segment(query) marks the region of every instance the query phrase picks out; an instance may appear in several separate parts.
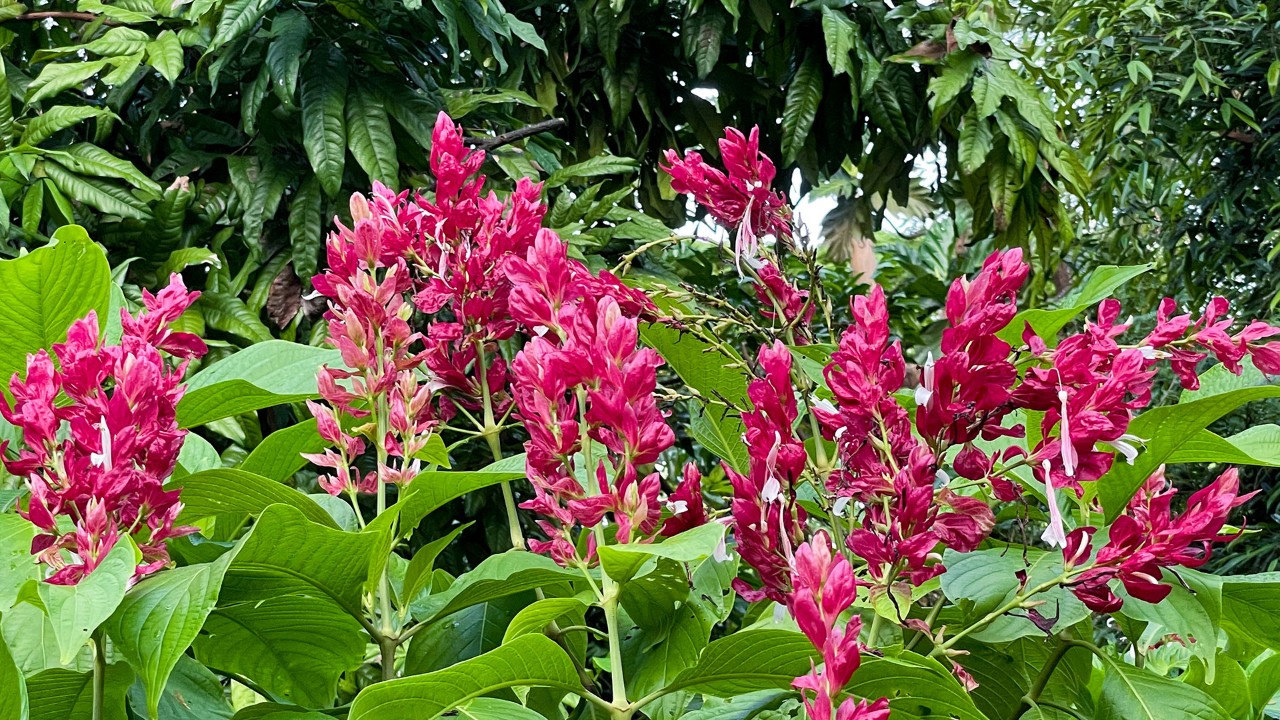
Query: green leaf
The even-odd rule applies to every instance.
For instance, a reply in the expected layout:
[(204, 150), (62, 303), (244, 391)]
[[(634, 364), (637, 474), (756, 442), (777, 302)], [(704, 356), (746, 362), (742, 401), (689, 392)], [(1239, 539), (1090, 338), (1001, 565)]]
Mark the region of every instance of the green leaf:
[(1265, 708), (1280, 690), (1280, 654), (1273, 650), (1267, 649), (1251, 661), (1246, 669), (1250, 697), (1252, 706), (1258, 709)]
[(236, 468), (215, 468), (186, 476), (175, 484), (182, 489), (183, 509), (180, 516), (185, 523), (224, 514), (246, 514), (257, 516), (272, 505), (287, 505), (298, 511), (311, 522), (337, 529), (337, 525), (326, 511), (304, 494), (275, 480)]
[(215, 269), (221, 267), (221, 258), (214, 252), (206, 248), (197, 247), (175, 249), (162, 264), (157, 272), (159, 278), (168, 278), (172, 275), (192, 266), (207, 265)]
[(6, 644), (0, 639), (0, 717), (22, 720), (28, 717), (28, 697), (26, 685), (23, 675), (18, 668)]
[(414, 614), (417, 619), (424, 621), (434, 621), (471, 606), (517, 593), (553, 584), (575, 581), (582, 577), (580, 572), (561, 567), (547, 557), (520, 550), (513, 550), (488, 557), (473, 569), (458, 577), (448, 589), (432, 595)]
[(1214, 647), (1209, 647), (1210, 667), (1216, 665), (1216, 672), (1207, 670), (1204, 657), (1200, 655), (1189, 666), (1186, 673), (1177, 679), (1199, 689), (1219, 703), (1231, 718), (1242, 718), (1253, 717), (1248, 678), (1239, 662), (1223, 652), (1213, 653)]
[(418, 550), (408, 564), (405, 571), (401, 595), (403, 605), (412, 602), (422, 590), (426, 588), (431, 580), (436, 558), (465, 530), (473, 523), (469, 522), (458, 526), (445, 535), (425, 545)]
[(530, 708), (509, 701), (493, 698), (477, 698), (458, 708), (457, 717), (461, 720), (543, 720), (543, 716)]
[[(127, 182), (149, 199), (159, 199), (163, 194), (161, 186), (128, 161), (117, 157), (106, 150), (91, 143), (78, 143), (68, 147), (63, 151), (47, 151), (46, 154), (56, 159), (61, 164), (74, 172), (84, 175), (92, 175), (104, 178), (117, 178)], [(115, 117), (108, 113), (105, 117)]]
[(637, 543), (601, 546), (597, 548), (602, 568), (613, 579), (620, 582), (629, 581), (649, 558), (661, 557), (684, 563), (701, 561), (711, 556), (723, 541), (724, 527), (721, 523), (708, 523), (688, 530), (659, 542), (641, 544)]
[(1280, 468), (1280, 426), (1272, 424), (1253, 426), (1227, 439), (1204, 429), (1188, 440), (1167, 460), (1167, 464), (1188, 463), (1222, 463), (1238, 465), (1254, 465)]
[(587, 608), (583, 602), (575, 598), (548, 598), (537, 601), (525, 607), (518, 612), (507, 627), (502, 642), (507, 643), (521, 636), (532, 634), (541, 634), (549, 624), (568, 614), (585, 612)]
[(822, 72), (818, 61), (816, 52), (810, 51), (799, 66), (787, 90), (782, 119), (782, 144), (785, 165), (793, 162), (806, 142), (813, 125), (822, 96)]
[(39, 75), (27, 87), (26, 104), (31, 105), (43, 99), (80, 85), (107, 66), (107, 60), (80, 61), (61, 63), (51, 63), (45, 66)]
[(347, 93), (347, 66), (345, 58), (337, 49), (329, 47), (322, 51), (318, 49), (313, 52), (302, 73), (301, 96), (303, 143), (308, 158), (325, 193), (330, 196), (336, 195), (341, 185), (345, 160), (347, 131), (344, 121), (344, 109)]
[(235, 714), (232, 720), (329, 720), (332, 716), (320, 712), (310, 711), (295, 705), (284, 705), (273, 703), (258, 703), (244, 708)]
[(511, 470), (486, 468), (479, 471), (427, 471), (415, 476), (414, 481), (402, 491), (400, 499), (385, 512), (370, 523), (370, 528), (398, 522), (399, 533), (402, 537), (413, 531), (427, 515), (451, 501), (476, 490), (525, 477), (522, 455), (517, 463), (512, 463), (520, 470)]
[[(29, 720), (91, 720), (93, 716), (93, 677), (91, 672), (79, 672), (58, 668), (41, 671), (26, 680), (30, 707)], [(125, 705), (125, 694), (133, 680), (131, 671), (125, 663), (116, 663), (108, 666), (104, 681), (103, 720), (128, 720)]]
[(1149, 646), (1167, 635), (1177, 634), (1188, 644), (1191, 654), (1200, 658), (1204, 665), (1208, 681), (1212, 683), (1215, 677), (1218, 628), (1199, 600), (1191, 593), (1172, 580), (1166, 583), (1172, 586), (1169, 596), (1159, 603), (1153, 604), (1132, 598), (1120, 588), (1119, 593), (1124, 602), (1119, 614), (1148, 623), (1142, 638), (1130, 638), (1135, 644), (1151, 639), (1144, 644)]
[(856, 695), (870, 698), (889, 697), (893, 720), (948, 718), (960, 720), (986, 720), (969, 695), (950, 672), (937, 661), (921, 655), (905, 652), (895, 655), (887, 653), (882, 657), (864, 655), (862, 663), (846, 689)]
[(526, 635), (476, 658), (433, 673), (392, 680), (367, 687), (358, 694), (351, 707), (349, 720), (431, 720), (469, 701), (504, 689), (518, 686), (554, 688), (568, 692), (582, 692), (578, 674), (566, 653), (550, 639), (538, 635)]
[(369, 576), (373, 551), (385, 548), (385, 539), (377, 533), (351, 533), (334, 529), (331, 524), (321, 524), (310, 521), (298, 510), (288, 505), (272, 505), (265, 510), (244, 540), (223, 581), (222, 602), (255, 602), (290, 594), (316, 596), (317, 592), (331, 599), (355, 618), (362, 618), (361, 596), (364, 585)]
[(293, 266), (296, 273), (307, 285), (317, 273), (319, 256), (323, 241), (322, 192), (318, 181), (314, 176), (306, 179), (299, 187), (290, 204), (288, 223)]
[(277, 4), (277, 0), (233, 0), (225, 5), (214, 35), (206, 52), (206, 56), (222, 46), (248, 33), (262, 18), (267, 12)]
[(208, 327), (235, 335), (255, 343), (266, 343), (271, 341), (272, 336), (255, 311), (249, 309), (239, 297), (223, 292), (206, 290), (197, 301), (196, 307), (200, 310)]
[(1221, 623), (1235, 632), (1235, 636), (1247, 638), (1252, 642), (1272, 647), (1280, 646), (1280, 572), (1269, 572), (1251, 575), (1236, 575), (1213, 579), (1221, 582), (1221, 598), (1222, 602)]
[(1115, 660), (1103, 654), (1102, 658), (1105, 672), (1094, 720), (1167, 720), (1171, 718), (1190, 720), (1230, 720), (1230, 716), (1218, 703), (1196, 687)]
[(183, 48), (177, 35), (171, 30), (164, 30), (154, 40), (146, 43), (147, 62), (153, 67), (172, 85), (180, 75), (184, 67)]
[(1086, 310), (1112, 295), (1114, 291), (1136, 277), (1152, 269), (1150, 264), (1129, 266), (1101, 266), (1095, 269), (1079, 287), (1062, 300), (1058, 309), (1030, 309), (1020, 312), (1006, 328), (996, 334), (999, 338), (1015, 346), (1021, 344), (1021, 337), (1025, 324), (1029, 323), (1036, 333), (1052, 345), (1056, 345), (1056, 334), (1069, 323)]
[(0, 614), (8, 611), (18, 599), (23, 584), (41, 579), (41, 567), (34, 562), (31, 553), (31, 543), (36, 534), (36, 527), (24, 518), (11, 512), (0, 513)]
[(545, 187), (549, 189), (561, 186), (571, 180), (613, 175), (628, 174), (637, 171), (640, 166), (636, 160), (608, 155), (600, 155), (579, 163), (563, 167), (550, 175), (545, 182)]
[(37, 583), (38, 595), (52, 623), (53, 631), (58, 643), (60, 660), (63, 665), (71, 663), (96, 629), (109, 618), (124, 598), (126, 588), (138, 563), (138, 553), (130, 540), (122, 538), (94, 570), (75, 585), (54, 585), (44, 582)]
[[(210, 615), (201, 634), (195, 641), (196, 656), (203, 664), (247, 677), (276, 697), (310, 707), (332, 707), (340, 675), (361, 665), (369, 638), (356, 621), (327, 599), (300, 595), (283, 595), (220, 608)], [(332, 557), (332, 562), (341, 562), (340, 557)]]
[(1210, 424), (1241, 406), (1256, 400), (1280, 396), (1280, 386), (1262, 386), (1236, 390), (1188, 402), (1154, 408), (1140, 415), (1130, 424), (1129, 432), (1147, 440), (1146, 448), (1135, 460), (1133, 464), (1118, 463), (1098, 481), (1098, 493), (1109, 523), (1122, 512), (1135, 492), (1159, 466), (1166, 463), (1182, 446)]
[(747, 473), (750, 461), (749, 451), (742, 438), (746, 430), (740, 419), (731, 413), (724, 405), (704, 406), (693, 401), (689, 405), (689, 434), (701, 445), (729, 464), (732, 468), (741, 473)]
[(227, 553), (214, 562), (175, 568), (145, 579), (127, 593), (106, 626), (115, 650), (123, 656), (140, 676), (146, 688), (147, 707), (151, 717), (157, 717), (161, 697), (169, 677), (179, 660), (194, 640), (217, 601), (222, 578), (235, 553)]
[(319, 397), (316, 374), (323, 365), (342, 367), (340, 352), (278, 340), (270, 340), (252, 345), (219, 362), (201, 370), (188, 381), (186, 393), (178, 405), (178, 421), (184, 427), (192, 427), (253, 410)]
[(306, 44), (310, 31), (310, 23), (302, 11), (292, 8), (273, 17), (271, 29), (273, 39), (268, 48), (265, 63), (271, 74), (273, 90), (282, 103), (292, 106)]
[(962, 93), (972, 77), (974, 72), (981, 62), (981, 58), (974, 52), (966, 50), (949, 54), (946, 59), (946, 65), (938, 75), (930, 79), (928, 87), (929, 95), (929, 105), (931, 109), (935, 126), (939, 124), (951, 106), (952, 102)]
[(278, 482), (285, 482), (307, 463), (301, 453), (319, 453), (330, 445), (318, 435), (316, 419), (311, 419), (276, 431), (265, 437), (241, 464), (241, 469)]
[(1274, 96), (1280, 83), (1280, 60), (1273, 60), (1266, 73), (1266, 79), (1268, 88), (1271, 95)]
[(971, 112), (965, 116), (959, 138), (959, 150), (960, 166), (963, 172), (974, 175), (985, 162), (992, 148), (993, 135), (988, 123), (977, 118), (976, 114)]
[[(164, 720), (228, 720), (235, 713), (219, 678), (203, 665), (188, 655), (181, 655), (162, 693), (158, 709), (158, 717)], [(145, 694), (140, 684), (135, 683), (129, 690), (129, 703), (135, 713), (141, 715), (139, 711), (145, 704)]]
[(502, 644), (504, 631), (518, 610), (529, 600), (522, 596), (508, 596), (469, 607), (451, 616), (448, 622), (432, 623), (422, 631), (414, 635), (407, 651), (404, 664), (404, 675), (415, 675), (434, 672), (489, 652)]
[(850, 57), (854, 44), (853, 39), (860, 31), (858, 25), (844, 13), (828, 6), (822, 6), (822, 25), (826, 47), (826, 56), (834, 75), (847, 74), (852, 75), (855, 69)]
[(357, 86), (348, 96), (345, 110), (349, 146), (354, 157), (372, 181), (378, 181), (394, 189), (398, 187), (399, 162), (388, 116), (379, 98), (374, 97), (370, 92)]
[(644, 344), (656, 350), (683, 382), (696, 390), (711, 403), (721, 399), (740, 407), (745, 407), (748, 402), (746, 391), (747, 381), (743, 360), (737, 356), (730, 356), (691, 335), (685, 334), (669, 326), (655, 323), (641, 326), (640, 335)]
[(0, 149), (10, 149), (15, 134), (12, 104), (13, 100), (11, 88), (8, 79), (6, 62), (0, 57)]
[(60, 131), (74, 126), (88, 119), (105, 116), (110, 117), (114, 115), (109, 110), (88, 106), (70, 106), (58, 105), (48, 109), (28, 122), (22, 134), (21, 143), (35, 146)]
[(809, 672), (816, 657), (813, 646), (803, 634), (787, 630), (759, 629), (738, 632), (710, 643), (700, 656), (696, 664), (680, 673), (672, 684), (666, 687), (667, 692), (685, 690), (720, 697), (732, 697), (768, 688), (790, 689), (793, 679)]
[(99, 178), (80, 175), (51, 159), (44, 163), (43, 168), (48, 178), (62, 191), (70, 197), (101, 212), (132, 219), (145, 220), (150, 218), (150, 212), (146, 203), (136, 197), (126, 189)]

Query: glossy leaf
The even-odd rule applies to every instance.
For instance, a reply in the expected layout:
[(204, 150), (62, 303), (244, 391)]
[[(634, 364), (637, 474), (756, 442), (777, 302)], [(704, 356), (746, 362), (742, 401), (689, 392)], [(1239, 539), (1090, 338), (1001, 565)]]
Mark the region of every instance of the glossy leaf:
[(249, 411), (319, 397), (315, 376), (322, 365), (342, 366), (339, 351), (274, 340), (252, 345), (223, 360), (200, 371), (187, 381), (187, 391), (178, 406), (178, 422), (185, 427), (193, 427)]
[(301, 89), (303, 144), (312, 167), (326, 195), (335, 196), (341, 184), (345, 162), (347, 131), (344, 115), (347, 91), (347, 62), (336, 49), (328, 48), (312, 55), (303, 70)]
[(337, 527), (330, 515), (304, 494), (277, 481), (242, 470), (230, 468), (218, 468), (195, 473), (181, 479), (177, 484), (182, 490), (183, 509), (180, 517), (183, 523), (225, 514), (247, 514), (257, 517), (272, 505), (286, 505), (298, 511), (311, 522), (333, 528)]
[(38, 595), (51, 622), (53, 632), (58, 644), (60, 662), (64, 665), (71, 663), (88, 641), (93, 632), (109, 618), (124, 599), (126, 588), (138, 563), (139, 555), (131, 541), (122, 538), (94, 570), (74, 585), (54, 585), (44, 582), (37, 583)]

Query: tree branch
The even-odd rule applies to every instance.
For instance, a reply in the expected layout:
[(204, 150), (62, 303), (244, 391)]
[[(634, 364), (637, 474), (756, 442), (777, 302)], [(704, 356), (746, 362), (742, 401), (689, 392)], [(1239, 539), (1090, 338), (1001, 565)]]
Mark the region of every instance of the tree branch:
[(489, 152), (498, 148), (541, 133), (560, 130), (568, 126), (564, 119), (554, 118), (535, 123), (492, 137), (463, 137), (464, 143), (478, 150)]
[[(91, 22), (101, 19), (100, 15), (87, 12), (65, 11), (40, 11), (36, 12), (27, 12), (10, 19), (10, 21), (37, 21), (46, 19), (67, 20), (73, 20), (87, 22)], [(118, 22), (105, 18), (102, 23), (108, 26), (118, 26)]]

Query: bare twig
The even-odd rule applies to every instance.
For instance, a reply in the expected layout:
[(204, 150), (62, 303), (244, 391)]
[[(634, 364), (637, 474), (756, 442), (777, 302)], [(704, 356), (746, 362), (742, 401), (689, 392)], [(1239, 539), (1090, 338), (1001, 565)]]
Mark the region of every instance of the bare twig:
[(488, 152), (503, 146), (537, 134), (559, 130), (567, 127), (567, 123), (564, 119), (555, 118), (534, 123), (493, 137), (464, 137), (464, 143), (476, 149)]
[[(25, 13), (11, 18), (10, 21), (35, 21), (47, 19), (64, 20), (73, 20), (87, 22), (99, 20), (102, 16), (87, 12), (65, 11), (39, 11)], [(102, 23), (108, 26), (118, 26), (118, 22), (105, 18)]]

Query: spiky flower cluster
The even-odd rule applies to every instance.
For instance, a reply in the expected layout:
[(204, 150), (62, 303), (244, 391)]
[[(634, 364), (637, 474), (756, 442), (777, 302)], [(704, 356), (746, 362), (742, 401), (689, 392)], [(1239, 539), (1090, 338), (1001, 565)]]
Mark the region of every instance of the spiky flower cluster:
[[(143, 291), (144, 308), (134, 316), (122, 309), (122, 335), (118, 343), (105, 344), (95, 312), (73, 323), (64, 343), (53, 345), (55, 359), (43, 350), (28, 356), (25, 377), (11, 379), (12, 402), (0, 397), (0, 413), (22, 432), (23, 444), (14, 455), (6, 452), (3, 460), (9, 472), (24, 479), (31, 494), (21, 514), (40, 529), (31, 548), (38, 561), (51, 568), (48, 583), (74, 585), (98, 566), (124, 536), (131, 538), (143, 555), (133, 577), (138, 579), (169, 564), (165, 540), (194, 532), (194, 528), (173, 526), (181, 507), (178, 490), (166, 490), (163, 485), (173, 472), (187, 431), (177, 426), (176, 407), (186, 388), (181, 383), (187, 360), (204, 355), (207, 347), (196, 335), (171, 330), (171, 326), (200, 294), (187, 291), (179, 276), (173, 275), (168, 286), (156, 295)], [(174, 366), (166, 360), (166, 355), (184, 359)], [(65, 521), (74, 528), (66, 531), (59, 522)]]

